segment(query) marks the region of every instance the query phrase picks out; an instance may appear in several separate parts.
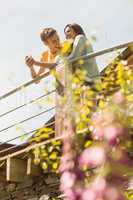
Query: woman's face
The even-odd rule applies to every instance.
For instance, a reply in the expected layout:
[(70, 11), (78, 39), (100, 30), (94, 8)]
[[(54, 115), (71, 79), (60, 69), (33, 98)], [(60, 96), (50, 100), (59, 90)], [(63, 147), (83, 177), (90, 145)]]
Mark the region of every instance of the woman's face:
[(66, 39), (75, 39), (75, 38), (77, 34), (75, 32), (73, 28), (68, 26), (65, 30), (65, 33)]

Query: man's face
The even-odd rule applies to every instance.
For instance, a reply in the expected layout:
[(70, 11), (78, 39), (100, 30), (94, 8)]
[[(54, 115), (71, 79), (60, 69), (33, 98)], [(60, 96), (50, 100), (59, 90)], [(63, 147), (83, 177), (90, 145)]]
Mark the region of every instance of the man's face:
[(57, 33), (53, 34), (49, 39), (48, 37), (46, 45), (49, 47), (50, 51), (53, 51), (51, 52), (55, 53), (59, 51), (61, 44), (60, 46), (60, 41), (59, 37)]

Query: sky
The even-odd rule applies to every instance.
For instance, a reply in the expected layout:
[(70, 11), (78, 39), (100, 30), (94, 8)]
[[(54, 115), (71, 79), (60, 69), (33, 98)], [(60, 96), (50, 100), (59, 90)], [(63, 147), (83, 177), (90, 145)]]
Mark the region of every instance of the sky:
[[(25, 64), (24, 59), (26, 55), (33, 55), (37, 60), (41, 53), (45, 48), (41, 42), (39, 36), (40, 30), (45, 27), (53, 27), (57, 29), (62, 41), (64, 40), (64, 36), (63, 29), (66, 24), (75, 22), (80, 24), (84, 29), (88, 37), (96, 37), (96, 41), (92, 44), (95, 51), (111, 47), (115, 45), (131, 41), (133, 40), (133, 27), (132, 23), (133, 15), (133, 0), (52, 0), (47, 1), (45, 0), (27, 0), (29, 1), (21, 0), (0, 0), (0, 67), (1, 71), (0, 76), (0, 96), (22, 84), (27, 81), (31, 80), (29, 71)], [(53, 87), (53, 81), (50, 82), (49, 79), (45, 79), (38, 85), (34, 84), (27, 89), (24, 89), (20, 92), (4, 100), (0, 101), (0, 114), (12, 108), (27, 102), (32, 99), (38, 97), (43, 94), (48, 90)], [(17, 123), (22, 120), (43, 111), (45, 109), (50, 107), (48, 99), (46, 99), (42, 102), (33, 104), (10, 114), (0, 118), (0, 130), (12, 124)], [(1, 142), (37, 128), (43, 125), (45, 121), (50, 118), (50, 116), (54, 114), (54, 111), (43, 115), (20, 125), (20, 124), (6, 131), (0, 132), (0, 142)], [(101, 69), (107, 65), (114, 55), (112, 53), (97, 59), (99, 69)], [(21, 143), (20, 139), (13, 142), (15, 144)], [(54, 100), (51, 104), (54, 105)], [(52, 95), (51, 99), (53, 99)]]

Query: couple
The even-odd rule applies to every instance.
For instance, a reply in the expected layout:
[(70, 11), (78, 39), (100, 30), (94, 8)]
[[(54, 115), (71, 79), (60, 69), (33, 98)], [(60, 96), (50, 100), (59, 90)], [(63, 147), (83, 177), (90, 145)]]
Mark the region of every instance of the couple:
[[(26, 63), (28, 66), (30, 70), (32, 78), (34, 78), (41, 74), (45, 72), (46, 69), (50, 69), (59, 64), (62, 58), (61, 53), (62, 49), (62, 45), (61, 44), (60, 39), (56, 30), (52, 28), (44, 28), (40, 34), (41, 41), (48, 47), (48, 51), (46, 51), (42, 53), (40, 61), (36, 61), (32, 56), (27, 56), (25, 59)], [(81, 26), (75, 23), (73, 24), (69, 24), (65, 26), (64, 31), (66, 39), (66, 40), (70, 40), (72, 41), (71, 50), (68, 54), (64, 55), (64, 56), (68, 61), (74, 58), (82, 56), (90, 53), (93, 51), (92, 47), (90, 43), (88, 43), (86, 36)], [(92, 59), (86, 59), (81, 62), (78, 61), (73, 63), (72, 66), (73, 70), (71, 71), (75, 71), (78, 67), (79, 68), (84, 71), (85, 71), (86, 74), (85, 81), (86, 82), (91, 80), (99, 75), (98, 68), (96, 62), (94, 58), (90, 58)], [(37, 66), (40, 68), (37, 74), (33, 66)]]
[[(48, 47), (48, 51), (46, 51), (42, 53), (40, 61), (36, 61), (32, 56), (28, 57), (28, 55), (25, 59), (28, 66), (30, 70), (32, 78), (34, 78), (41, 74), (45, 72), (46, 69), (50, 69), (56, 66), (56, 71), (60, 81), (56, 80), (57, 86), (56, 105), (56, 109), (55, 122), (56, 126), (55, 129), (56, 135), (62, 135), (63, 126), (63, 122), (65, 114), (64, 107), (61, 102), (62, 89), (60, 89), (62, 85), (65, 86), (64, 82), (65, 76), (65, 75), (61, 66), (60, 61), (63, 60), (63, 57), (69, 61), (70, 60), (90, 53), (93, 51), (92, 47), (90, 43), (88, 43), (86, 36), (81, 26), (75, 23), (73, 24), (69, 24), (65, 26), (64, 31), (66, 39), (67, 40), (71, 40), (72, 42), (71, 47), (69, 53), (62, 55), (62, 46), (60, 42), (60, 39), (56, 30), (52, 28), (47, 28), (43, 29), (40, 35), (41, 41)], [(98, 77), (99, 74), (98, 69), (96, 62), (94, 58), (90, 58), (92, 59), (86, 59), (81, 62), (77, 61), (73, 63), (69, 66), (72, 66), (72, 73), (75, 73), (77, 69), (79, 69), (83, 71), (85, 71), (85, 80), (84, 78), (85, 85), (90, 84), (89, 82), (94, 79)], [(39, 69), (38, 74), (33, 67), (38, 65)], [(62, 84), (57, 83), (59, 82)]]

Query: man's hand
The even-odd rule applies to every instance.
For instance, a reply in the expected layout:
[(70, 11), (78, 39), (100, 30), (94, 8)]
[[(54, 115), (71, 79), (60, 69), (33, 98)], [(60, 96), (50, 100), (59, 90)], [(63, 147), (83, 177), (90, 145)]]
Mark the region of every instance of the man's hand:
[(25, 58), (25, 62), (27, 66), (31, 68), (31, 66), (32, 68), (35, 63), (35, 61), (32, 56), (26, 56)]

